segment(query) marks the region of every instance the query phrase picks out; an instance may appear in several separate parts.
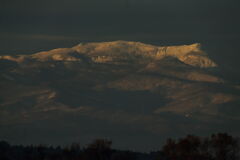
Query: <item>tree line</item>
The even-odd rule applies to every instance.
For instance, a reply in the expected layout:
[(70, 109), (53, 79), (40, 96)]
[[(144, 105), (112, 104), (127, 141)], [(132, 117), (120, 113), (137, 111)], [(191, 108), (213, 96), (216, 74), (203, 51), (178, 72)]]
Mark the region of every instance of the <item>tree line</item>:
[(97, 139), (90, 144), (82, 148), (79, 143), (72, 143), (70, 146), (66, 147), (57, 146), (57, 147), (41, 145), (32, 145), (28, 146), (18, 145), (11, 145), (5, 141), (0, 141), (0, 160), (239, 160), (239, 139), (231, 136), (225, 133), (217, 133), (219, 134), (214, 134), (208, 137), (202, 137), (191, 135), (189, 135), (183, 138), (176, 139), (168, 139), (161, 149), (158, 151), (147, 153), (143, 153), (137, 152), (112, 149), (112, 141), (105, 139)]

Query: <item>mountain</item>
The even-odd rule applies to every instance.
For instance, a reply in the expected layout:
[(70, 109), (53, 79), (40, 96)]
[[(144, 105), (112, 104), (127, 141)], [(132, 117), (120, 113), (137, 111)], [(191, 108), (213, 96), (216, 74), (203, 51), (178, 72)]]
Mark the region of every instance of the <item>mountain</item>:
[(82, 43), (71, 48), (60, 48), (28, 55), (0, 56), (0, 84), (1, 88), (0, 97), (0, 139), (5, 139), (14, 143), (23, 143), (68, 144), (74, 141), (85, 143), (95, 138), (110, 138), (119, 145), (115, 147), (126, 149), (131, 148), (142, 150), (160, 148), (163, 140), (168, 137), (179, 136), (192, 133), (193, 134), (203, 135), (215, 132), (228, 132), (239, 135), (240, 131), (239, 122), (240, 87), (223, 76), (219, 68), (220, 64), (216, 64), (201, 48), (200, 44), (176, 46), (155, 46), (137, 42), (116, 41), (112, 42), (90, 43)]
[(37, 53), (30, 56), (24, 56), (24, 55), (16, 57), (10, 56), (4, 56), (0, 57), (1, 59), (5, 59), (10, 60), (17, 62), (23, 62), (27, 60), (25, 59), (30, 59), (40, 61), (50, 61), (48, 60), (57, 61), (82, 61), (81, 57), (85, 56), (89, 58), (94, 62), (99, 63), (119, 63), (123, 61), (135, 60), (137, 62), (149, 60), (153, 61), (154, 60), (160, 60), (168, 56), (176, 58), (180, 61), (190, 65), (195, 66), (206, 68), (211, 67), (216, 67), (217, 65), (211, 60), (207, 56), (205, 52), (200, 49), (200, 44), (196, 44), (180, 46), (159, 47), (157, 46), (149, 45), (138, 42), (114, 41), (115, 42), (94, 43), (90, 43), (82, 44), (82, 43), (72, 48), (65, 48), (55, 49), (50, 51)]

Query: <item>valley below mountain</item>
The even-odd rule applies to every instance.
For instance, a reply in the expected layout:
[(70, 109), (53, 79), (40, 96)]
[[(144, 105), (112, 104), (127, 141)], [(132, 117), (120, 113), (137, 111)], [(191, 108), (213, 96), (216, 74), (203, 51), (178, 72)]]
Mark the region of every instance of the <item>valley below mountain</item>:
[(82, 43), (71, 48), (62, 48), (25, 55), (26, 54), (12, 56), (8, 55), (0, 56), (0, 138), (16, 144), (67, 144), (78, 141), (84, 144), (97, 138), (110, 138), (117, 144), (116, 148), (124, 149), (133, 148), (143, 151), (160, 148), (167, 137), (179, 137), (187, 134), (206, 135), (218, 132), (226, 132), (236, 135), (240, 135), (240, 130), (238, 126), (240, 122), (240, 85), (230, 80), (220, 68), (221, 64), (217, 64), (201, 48), (201, 44), (196, 44), (177, 46), (157, 46), (145, 44), (139, 42), (115, 41), (114, 42)]

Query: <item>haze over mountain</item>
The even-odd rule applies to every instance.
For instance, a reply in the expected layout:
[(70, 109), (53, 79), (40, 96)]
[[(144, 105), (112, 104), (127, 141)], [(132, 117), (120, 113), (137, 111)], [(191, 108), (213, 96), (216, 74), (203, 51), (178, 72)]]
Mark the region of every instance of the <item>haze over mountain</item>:
[(0, 84), (1, 88), (0, 97), (0, 139), (5, 139), (14, 143), (38, 143), (65, 144), (77, 141), (85, 143), (95, 138), (109, 138), (118, 144), (117, 148), (133, 148), (139, 150), (155, 149), (160, 147), (163, 140), (168, 137), (185, 135), (190, 133), (204, 135), (215, 132), (227, 132), (238, 135), (240, 134), (239, 121), (240, 87), (229, 80), (219, 68), (221, 64), (217, 64), (203, 51), (198, 43), (189, 45), (175, 46), (155, 46), (138, 42), (118, 41), (111, 42), (91, 43), (81, 43), (71, 48), (62, 48), (26, 55), (22, 54), (17, 56), (5, 55), (0, 57)]

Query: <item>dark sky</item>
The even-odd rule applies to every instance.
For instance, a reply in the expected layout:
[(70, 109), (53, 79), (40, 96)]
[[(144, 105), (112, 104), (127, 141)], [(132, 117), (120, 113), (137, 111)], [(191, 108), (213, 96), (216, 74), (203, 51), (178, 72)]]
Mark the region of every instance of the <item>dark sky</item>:
[(160, 45), (187, 44), (197, 42), (203, 43), (205, 47), (212, 51), (212, 55), (220, 59), (224, 59), (228, 58), (231, 63), (239, 63), (235, 60), (239, 58), (238, 53), (238, 45), (240, 41), (240, 16), (240, 0), (0, 0), (0, 54), (26, 54), (43, 50), (62, 47), (70, 47), (81, 42), (98, 41), (124, 40), (139, 41)]

